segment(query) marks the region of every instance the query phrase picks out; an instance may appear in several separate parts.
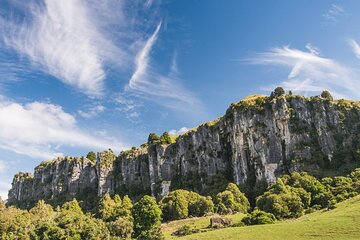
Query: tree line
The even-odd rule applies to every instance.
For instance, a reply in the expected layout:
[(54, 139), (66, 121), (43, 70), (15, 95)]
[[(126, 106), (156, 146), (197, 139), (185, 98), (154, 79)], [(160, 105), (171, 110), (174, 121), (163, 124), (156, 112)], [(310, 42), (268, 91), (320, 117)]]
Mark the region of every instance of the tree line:
[(279, 178), (260, 195), (256, 198), (254, 206), (250, 206), (249, 200), (236, 184), (230, 182), (225, 189), (214, 196), (203, 196), (194, 192), (180, 189), (171, 192), (158, 201), (152, 196), (145, 196), (135, 203), (126, 195), (122, 197), (118, 195), (111, 196), (107, 193), (99, 200), (95, 209), (91, 212), (84, 212), (77, 200), (75, 199), (55, 208), (41, 200), (30, 210), (24, 210), (11, 206), (6, 206), (4, 202), (0, 199), (0, 239), (29, 239), (33, 240), (52, 239), (127, 239), (131, 238), (142, 239), (164, 239), (161, 230), (161, 222), (183, 219), (190, 217), (203, 216), (210, 213), (229, 214), (239, 212), (248, 214), (242, 220), (242, 224), (248, 225), (272, 223), (278, 220), (297, 217), (316, 210), (325, 208), (330, 209), (334, 208), (336, 203), (357, 195), (360, 191), (360, 167), (347, 176), (327, 177), (319, 180), (305, 172), (294, 172), (288, 175), (284, 175)]

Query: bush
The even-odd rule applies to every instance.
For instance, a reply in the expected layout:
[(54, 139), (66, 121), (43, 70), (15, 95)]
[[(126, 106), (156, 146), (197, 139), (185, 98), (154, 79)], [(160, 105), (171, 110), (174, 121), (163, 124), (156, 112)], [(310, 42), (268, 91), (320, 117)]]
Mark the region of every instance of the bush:
[(177, 220), (187, 218), (189, 215), (194, 216), (202, 216), (207, 213), (214, 211), (214, 205), (210, 197), (206, 197), (202, 196), (197, 193), (185, 190), (176, 190), (161, 198), (160, 205), (162, 210), (163, 216), (163, 220), (168, 221), (173, 220)]
[(155, 133), (150, 133), (148, 137), (148, 144), (152, 144), (156, 143), (160, 141), (160, 137)]
[(256, 200), (256, 205), (260, 210), (274, 214), (277, 219), (298, 217), (302, 215), (304, 210), (302, 201), (300, 197), (284, 184), (281, 178), (277, 179), (275, 184), (270, 187), (267, 192), (260, 196)]
[(275, 88), (271, 95), (273, 97), (278, 97), (284, 95), (285, 93), (284, 89), (282, 87), (278, 87), (276, 88)]
[(160, 202), (161, 209), (163, 214), (163, 218), (165, 221), (176, 220), (187, 218), (189, 213), (188, 208), (188, 198), (189, 192), (185, 190), (176, 190), (172, 192), (171, 192), (166, 196), (164, 196)]
[(171, 234), (171, 235), (176, 236), (184, 236), (200, 232), (200, 230), (199, 229), (195, 229), (188, 225), (184, 225), (180, 227), (176, 230), (176, 231)]
[(130, 239), (133, 232), (133, 224), (132, 217), (119, 217), (114, 221), (109, 223), (108, 226), (109, 229), (112, 236), (121, 237), (119, 238), (126, 239)]
[(215, 199), (217, 212), (221, 214), (227, 214), (235, 212), (239, 212), (246, 213), (250, 208), (250, 204), (247, 198), (246, 197), (239, 189), (234, 183), (229, 183), (225, 191), (221, 192), (217, 194)]
[(87, 154), (86, 158), (90, 160), (95, 163), (97, 158), (96, 159), (96, 155), (95, 152), (91, 151)]
[(321, 97), (327, 100), (328, 100), (332, 101), (333, 99), (333, 98), (330, 92), (326, 90), (321, 93)]
[(160, 227), (161, 223), (161, 210), (157, 204), (155, 198), (151, 196), (145, 195), (142, 199), (135, 203), (131, 211), (134, 221), (134, 230), (133, 237), (140, 239), (163, 239)]
[(276, 220), (275, 216), (273, 214), (269, 213), (259, 210), (255, 210), (250, 214), (249, 214), (244, 218), (242, 220), (243, 223), (247, 225), (251, 225), (266, 224), (271, 224), (275, 222)]

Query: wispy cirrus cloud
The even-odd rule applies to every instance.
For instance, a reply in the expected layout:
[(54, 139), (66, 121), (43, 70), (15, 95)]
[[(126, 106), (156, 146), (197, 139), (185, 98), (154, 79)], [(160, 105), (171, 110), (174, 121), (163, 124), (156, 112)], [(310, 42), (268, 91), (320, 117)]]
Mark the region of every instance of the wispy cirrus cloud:
[(97, 104), (93, 106), (92, 106), (86, 110), (79, 110), (78, 113), (81, 116), (85, 118), (91, 118), (96, 116), (101, 113), (103, 113), (106, 109), (107, 108), (103, 105), (101, 104)]
[[(139, 94), (148, 99), (156, 102), (166, 107), (178, 110), (199, 112), (201, 103), (189, 90), (185, 88), (175, 76), (177, 73), (171, 71), (166, 75), (159, 73), (152, 65), (151, 53), (156, 42), (162, 25), (160, 22), (151, 36), (145, 41), (143, 46), (136, 55), (135, 64), (135, 69), (130, 79), (128, 84), (125, 88), (126, 91), (132, 92)], [(172, 65), (172, 69), (178, 71), (177, 66), (174, 65), (174, 59)]]
[(349, 39), (349, 43), (353, 51), (353, 52), (358, 59), (360, 59), (360, 47), (358, 43), (353, 39)]
[(357, 70), (346, 66), (330, 58), (323, 57), (319, 54), (319, 50), (311, 45), (307, 45), (308, 52), (286, 46), (274, 48), (267, 52), (257, 54), (253, 58), (246, 60), (253, 64), (272, 65), (289, 68), (289, 73), (286, 79), (278, 84), (290, 90), (301, 92), (305, 94), (310, 93), (318, 93), (321, 91), (326, 89), (331, 91), (336, 98), (351, 98), (360, 99), (360, 83), (359, 85), (360, 74)]
[(48, 159), (62, 154), (61, 147), (78, 148), (90, 148), (96, 151), (111, 148), (117, 151), (126, 147), (120, 140), (104, 136), (96, 136), (88, 131), (79, 127), (74, 116), (64, 111), (60, 106), (49, 103), (38, 102), (34, 102), (23, 104), (8, 100), (2, 99), (0, 102), (0, 125), (2, 130), (0, 132), (0, 148), (24, 155), (34, 158), (39, 158)]
[(339, 20), (337, 19), (342, 16), (345, 12), (345, 11), (342, 6), (336, 4), (332, 4), (330, 8), (323, 14), (323, 16), (325, 19), (335, 23)]
[[(106, 75), (105, 62), (116, 59), (117, 64), (121, 64), (126, 54), (121, 48), (113, 43), (106, 28), (115, 20), (122, 20), (122, 1), (103, 1), (101, 3), (93, 1), (68, 0), (56, 1), (50, 0), (38, 1), (29, 1), (10, 3), (16, 8), (16, 12), (8, 12), (1, 14), (1, 31), (2, 41), (7, 48), (14, 50), (29, 60), (34, 69), (39, 69), (57, 78), (63, 82), (91, 96), (99, 97), (103, 94)], [(105, 15), (111, 11), (111, 18)]]

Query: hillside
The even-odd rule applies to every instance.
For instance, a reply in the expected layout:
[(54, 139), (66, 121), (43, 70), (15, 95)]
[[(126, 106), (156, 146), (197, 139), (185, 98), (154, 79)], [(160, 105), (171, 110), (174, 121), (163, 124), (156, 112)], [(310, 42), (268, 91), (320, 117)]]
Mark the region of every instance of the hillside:
[(117, 155), (110, 150), (98, 153), (97, 158), (91, 160), (84, 157), (63, 157), (44, 162), (35, 168), (34, 175), (30, 173), (20, 173), (15, 176), (9, 194), (8, 203), (27, 208), (32, 207), (37, 200), (42, 199), (54, 204), (60, 204), (75, 197), (80, 200), (104, 195), (106, 193), (123, 195), (128, 194), (135, 200), (146, 194), (150, 194), (159, 198), (165, 195), (171, 190), (182, 188), (209, 195), (219, 192), (230, 182), (235, 182), (252, 199), (255, 194), (262, 191), (280, 175), (295, 170), (304, 170), (316, 175), (329, 175), (346, 173), (360, 163), (360, 102), (345, 100), (334, 100), (317, 97), (307, 98), (299, 95), (285, 94), (268, 96), (258, 95), (248, 97), (230, 106), (224, 116), (193, 129), (175, 138), (164, 135), (160, 138), (150, 133), (149, 141), (139, 147), (124, 151)]
[[(251, 240), (249, 239), (266, 240), (270, 239), (275, 240), (291, 239), (293, 240), (322, 239), (326, 240), (333, 239), (339, 240), (342, 239), (346, 240), (355, 239), (360, 239), (360, 196), (358, 196), (337, 204), (337, 208), (329, 211), (324, 210), (305, 215), (295, 220), (290, 220), (273, 224), (241, 227), (233, 227), (185, 236), (186, 237), (170, 237), (170, 232), (166, 230), (166, 225), (163, 225), (164, 234), (169, 239), (177, 239), (181, 240), (190, 239), (198, 240), (219, 239), (229, 240), (234, 239)], [(190, 225), (198, 226), (202, 227), (208, 225), (209, 221), (205, 221), (201, 218), (191, 222), (191, 220), (183, 221), (178, 221), (176, 225), (173, 223), (173, 229), (175, 229), (186, 223)]]

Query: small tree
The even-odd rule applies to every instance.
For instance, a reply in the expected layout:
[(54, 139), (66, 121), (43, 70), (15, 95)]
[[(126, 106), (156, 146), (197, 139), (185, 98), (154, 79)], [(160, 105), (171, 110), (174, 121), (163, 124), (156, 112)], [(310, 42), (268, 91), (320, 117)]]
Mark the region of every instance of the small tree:
[(148, 144), (152, 144), (156, 143), (160, 141), (160, 137), (155, 133), (150, 133), (148, 137)]
[(276, 87), (271, 95), (274, 97), (278, 97), (284, 95), (285, 93), (284, 89), (281, 87), (277, 87), (277, 89)]
[(151, 196), (145, 195), (142, 199), (135, 203), (131, 211), (134, 221), (134, 230), (133, 237), (140, 239), (163, 239), (163, 235), (162, 235), (160, 226), (161, 224), (161, 210), (157, 204), (155, 198)]
[(234, 212), (238, 212), (247, 213), (250, 207), (250, 204), (248, 200), (244, 194), (240, 191), (236, 184), (230, 182), (225, 190), (226, 191), (221, 192), (216, 195), (215, 201), (216, 205), (215, 206), (220, 214), (226, 214)]
[(91, 151), (87, 154), (86, 158), (92, 161), (92, 162), (96, 162), (96, 156), (95, 152)]
[(112, 236), (120, 237), (122, 239), (130, 239), (133, 232), (133, 221), (131, 216), (127, 216), (129, 217), (119, 217), (114, 221), (109, 223), (108, 226), (109, 229)]
[(116, 214), (116, 205), (114, 201), (108, 193), (107, 193), (100, 199), (98, 209), (98, 216), (105, 221), (109, 221), (113, 220)]
[(164, 144), (170, 144), (172, 141), (170, 136), (168, 132), (166, 131), (165, 131), (160, 138), (160, 142)]
[(132, 202), (128, 195), (126, 195), (123, 197), (122, 204), (122, 209), (123, 211), (122, 216), (131, 216), (131, 210), (133, 206)]
[(228, 191), (232, 192), (232, 193), (234, 196), (236, 204), (237, 205), (235, 210), (240, 212), (245, 213), (250, 209), (250, 204), (244, 193), (241, 192), (237, 185), (233, 183), (229, 183), (226, 189)]
[(321, 97), (327, 100), (328, 100), (332, 101), (333, 99), (333, 98), (330, 92), (326, 90), (325, 90), (321, 93)]
[(188, 198), (189, 192), (185, 190), (176, 190), (174, 191), (169, 193), (168, 195), (164, 196), (160, 202), (161, 209), (163, 214), (163, 219), (167, 221), (170, 220), (176, 220), (183, 219), (187, 217), (189, 212), (188, 209)]

